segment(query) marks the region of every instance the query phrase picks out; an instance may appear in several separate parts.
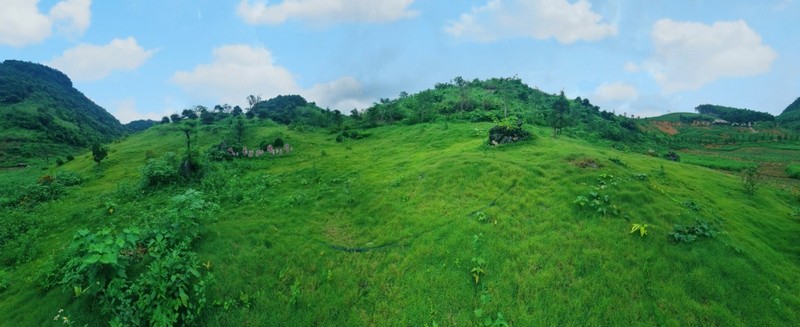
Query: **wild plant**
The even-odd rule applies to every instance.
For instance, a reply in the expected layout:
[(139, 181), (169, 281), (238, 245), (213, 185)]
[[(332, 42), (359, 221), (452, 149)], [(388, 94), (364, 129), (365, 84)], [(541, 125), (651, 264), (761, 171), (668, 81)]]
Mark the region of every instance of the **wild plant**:
[(472, 261), (474, 266), (470, 271), (474, 281), (475, 285), (478, 285), (482, 276), (486, 275), (485, 267), (486, 263), (485, 260), (480, 257), (473, 257), (471, 261)]
[(635, 233), (638, 231), (640, 235), (640, 237), (644, 237), (647, 233), (647, 228), (650, 226), (647, 224), (639, 224), (633, 223), (630, 232), (631, 234)]
[(751, 167), (744, 170), (741, 176), (743, 187), (746, 194), (750, 195), (754, 195), (759, 187), (763, 180), (763, 175), (758, 171), (758, 167)]
[(680, 225), (678, 224), (674, 225), (673, 231), (669, 235), (670, 240), (677, 243), (691, 243), (701, 238), (714, 238), (720, 231), (706, 220), (698, 219), (694, 225)]

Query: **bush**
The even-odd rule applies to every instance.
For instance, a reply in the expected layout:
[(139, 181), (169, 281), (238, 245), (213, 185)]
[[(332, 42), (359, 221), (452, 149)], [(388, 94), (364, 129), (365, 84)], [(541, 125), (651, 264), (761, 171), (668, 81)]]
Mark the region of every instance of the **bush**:
[(63, 160), (60, 158), (59, 157), (56, 161), (56, 165), (58, 166), (62, 166), (64, 164), (64, 160)]
[(67, 155), (66, 158), (67, 161), (71, 161), (75, 159), (76, 158), (72, 155)]
[(157, 187), (169, 185), (177, 182), (181, 179), (180, 170), (180, 164), (175, 153), (169, 152), (161, 158), (155, 159), (148, 159), (145, 165), (140, 170), (143, 176), (142, 185), (145, 187)]
[(763, 175), (759, 172), (757, 167), (750, 167), (743, 171), (741, 178), (744, 190), (746, 194), (751, 195), (755, 194), (763, 179)]
[(283, 147), (285, 142), (284, 141), (282, 138), (278, 137), (273, 141), (272, 145), (277, 148)]
[(117, 231), (107, 227), (94, 231), (85, 229), (78, 231), (65, 251), (49, 265), (51, 271), (42, 273), (40, 283), (45, 286), (61, 285), (76, 297), (89, 296), (97, 299), (98, 311), (107, 316), (112, 326), (156, 326), (191, 325), (201, 314), (206, 304), (206, 288), (212, 277), (209, 273), (201, 274), (201, 265), (192, 249), (192, 243), (201, 237), (201, 222), (212, 211), (217, 209), (216, 205), (204, 201), (200, 193), (190, 189), (185, 194), (174, 197), (168, 207), (155, 213), (156, 219), (147, 223), (145, 227), (134, 226)]
[(671, 161), (680, 162), (680, 157), (677, 153), (670, 151), (664, 155), (664, 159), (670, 160)]
[(59, 183), (66, 187), (80, 185), (83, 181), (80, 175), (75, 172), (71, 171), (59, 171), (54, 174), (55, 182)]
[(798, 179), (800, 179), (800, 165), (788, 165), (785, 171), (787, 175), (791, 178)]
[(677, 243), (691, 243), (700, 238), (713, 238), (720, 232), (705, 220), (697, 220), (694, 225), (674, 225), (674, 229), (669, 235), (670, 240)]

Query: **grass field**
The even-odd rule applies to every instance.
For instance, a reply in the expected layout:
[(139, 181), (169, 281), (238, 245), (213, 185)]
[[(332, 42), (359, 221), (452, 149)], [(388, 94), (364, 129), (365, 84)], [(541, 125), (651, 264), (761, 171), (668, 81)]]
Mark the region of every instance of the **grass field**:
[[(684, 153), (682, 163), (595, 146), (574, 138), (551, 138), (549, 129), (531, 128), (536, 139), (498, 147), (485, 146), (489, 124), (448, 123), (374, 128), (366, 139), (337, 142), (324, 130), (297, 131), (283, 126), (248, 124), (243, 142), (251, 148), (280, 136), (295, 149), (284, 157), (243, 158), (208, 165), (202, 182), (143, 191), (138, 187), (146, 157), (185, 149), (183, 133), (162, 125), (113, 144), (108, 158), (97, 166), (86, 153), (58, 168), (0, 175), (3, 185), (33, 183), (41, 174), (72, 170), (87, 180), (56, 200), (29, 207), (0, 209), (0, 223), (29, 222), (28, 232), (4, 240), (2, 251), (25, 243), (28, 259), (15, 263), (4, 254), (3, 268), (8, 286), (0, 290), (0, 326), (40, 326), (54, 324), (53, 317), (62, 309), (76, 325), (104, 325), (111, 317), (98, 313), (95, 300), (58, 288), (41, 290), (37, 275), (81, 228), (118, 228), (147, 224), (172, 197), (194, 187), (219, 206), (204, 223), (205, 231), (196, 248), (199, 259), (215, 277), (199, 324), (209, 326), (408, 326), (465, 326), (504, 322), (516, 326), (561, 325), (653, 325), (800, 326), (800, 225), (798, 197), (787, 190), (766, 185), (751, 196), (743, 192), (740, 178), (689, 163), (734, 170), (741, 152), (752, 158), (781, 157), (783, 149), (719, 149), (719, 160)], [(690, 225), (701, 218), (721, 233), (687, 244), (668, 241), (675, 224)], [(194, 143), (203, 151), (231, 134), (226, 127), (202, 127)], [(574, 202), (580, 196), (592, 199), (597, 191), (599, 207), (582, 207)], [(646, 236), (629, 233), (634, 224), (648, 224)]]

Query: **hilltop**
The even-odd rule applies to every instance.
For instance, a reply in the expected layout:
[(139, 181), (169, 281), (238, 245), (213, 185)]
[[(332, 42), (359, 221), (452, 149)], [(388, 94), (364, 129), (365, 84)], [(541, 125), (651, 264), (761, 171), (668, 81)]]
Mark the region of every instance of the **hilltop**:
[(96, 141), (108, 142), (125, 134), (125, 129), (121, 123), (104, 109), (93, 102), (73, 87), (71, 80), (64, 74), (54, 69), (43, 65), (13, 60), (5, 60), (0, 66), (0, 143), (3, 149), (0, 155), (0, 166), (33, 160), (50, 161), (72, 154)]

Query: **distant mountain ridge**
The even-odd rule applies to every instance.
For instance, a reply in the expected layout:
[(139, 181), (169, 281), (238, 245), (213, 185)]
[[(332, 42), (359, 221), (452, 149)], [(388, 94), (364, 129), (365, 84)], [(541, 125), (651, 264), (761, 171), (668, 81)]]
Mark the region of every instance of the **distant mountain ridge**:
[(55, 69), (39, 64), (14, 60), (6, 60), (0, 66), (0, 134), (0, 162), (4, 162), (34, 158), (47, 158), (70, 153), (87, 146), (96, 141), (108, 142), (125, 134), (127, 130), (115, 117), (74, 88), (71, 80), (66, 75)]

